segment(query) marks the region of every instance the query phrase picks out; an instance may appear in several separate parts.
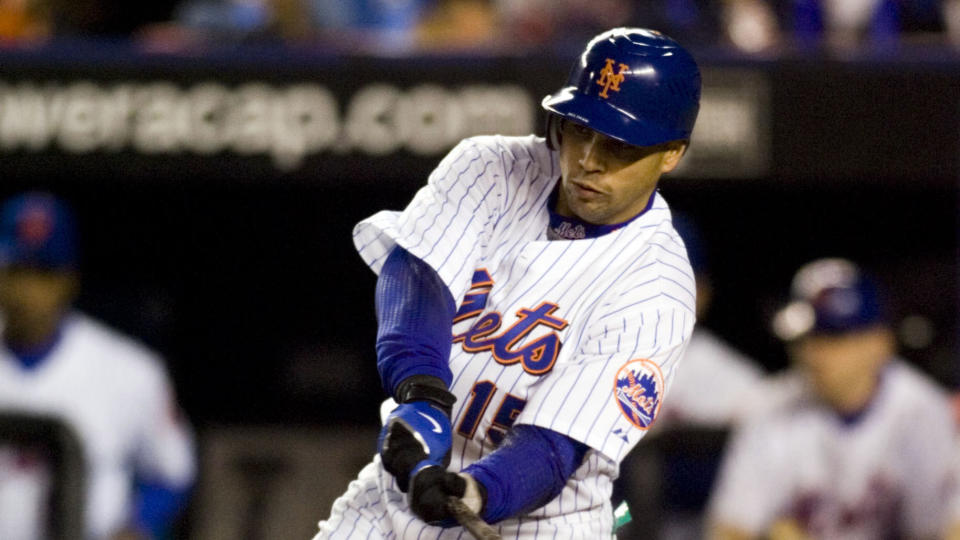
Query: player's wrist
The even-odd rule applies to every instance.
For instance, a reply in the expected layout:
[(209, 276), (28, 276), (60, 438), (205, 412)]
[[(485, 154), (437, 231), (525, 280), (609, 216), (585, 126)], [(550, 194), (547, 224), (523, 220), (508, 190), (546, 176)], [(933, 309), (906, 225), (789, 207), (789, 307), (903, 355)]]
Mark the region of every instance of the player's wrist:
[(416, 401), (426, 401), (446, 414), (449, 419), (452, 413), (452, 407), (457, 399), (447, 388), (443, 380), (437, 377), (428, 375), (414, 375), (403, 380), (397, 386), (393, 397), (400, 404)]
[(485, 486), (468, 473), (462, 472), (457, 474), (465, 480), (466, 486), (464, 494), (461, 498), (465, 505), (473, 512), (478, 515), (482, 515), (486, 505), (487, 493)]

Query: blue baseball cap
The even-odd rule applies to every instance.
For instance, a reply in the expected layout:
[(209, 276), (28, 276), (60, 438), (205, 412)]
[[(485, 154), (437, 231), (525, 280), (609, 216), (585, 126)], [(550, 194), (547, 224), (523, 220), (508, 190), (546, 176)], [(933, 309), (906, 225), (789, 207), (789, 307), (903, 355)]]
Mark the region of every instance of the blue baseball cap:
[(851, 261), (838, 258), (814, 260), (799, 269), (792, 280), (790, 302), (774, 315), (773, 330), (783, 340), (792, 340), (812, 334), (840, 334), (863, 329), (885, 323), (886, 317), (876, 283)]
[(76, 237), (75, 223), (72, 214), (66, 204), (49, 193), (39, 192), (31, 192), (16, 196), (6, 201), (0, 209), (0, 268), (13, 266), (52, 270), (71, 270), (75, 268), (77, 260)]

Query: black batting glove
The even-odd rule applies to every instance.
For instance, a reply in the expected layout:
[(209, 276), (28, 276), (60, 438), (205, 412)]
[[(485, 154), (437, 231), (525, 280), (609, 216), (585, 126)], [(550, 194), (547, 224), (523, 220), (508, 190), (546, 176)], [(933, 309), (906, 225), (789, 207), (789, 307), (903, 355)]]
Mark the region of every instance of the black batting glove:
[(378, 441), (378, 447), (381, 460), (385, 470), (395, 477), (399, 489), (403, 492), (408, 492), (410, 474), (418, 464), (427, 460), (428, 454), (421, 443), (416, 440), (415, 436), (407, 426), (399, 422), (394, 422), (392, 416), (389, 423), (382, 428)]
[(480, 514), (486, 502), (486, 489), (470, 475), (465, 473), (457, 474), (438, 466), (428, 466), (416, 471), (411, 481), (411, 489), (409, 497), (410, 506), (414, 513), (425, 522), (443, 527), (450, 527), (458, 525), (447, 504), (450, 496), (459, 498), (475, 513)]
[(422, 469), (413, 476), (410, 497), (410, 506), (414, 513), (424, 521), (433, 525), (452, 526), (456, 524), (453, 516), (447, 507), (447, 500), (449, 496), (462, 497), (465, 493), (467, 484), (465, 479), (438, 466), (430, 466)]
[(452, 429), (450, 421), (451, 408), (456, 398), (448, 391), (441, 380), (431, 376), (413, 376), (403, 381), (398, 387), (396, 398), (400, 405), (390, 413), (378, 439), (378, 449), (384, 469), (395, 477), (399, 489), (403, 492), (408, 492), (410, 474), (424, 467), (435, 465), (444, 467), (449, 464), (452, 439)]

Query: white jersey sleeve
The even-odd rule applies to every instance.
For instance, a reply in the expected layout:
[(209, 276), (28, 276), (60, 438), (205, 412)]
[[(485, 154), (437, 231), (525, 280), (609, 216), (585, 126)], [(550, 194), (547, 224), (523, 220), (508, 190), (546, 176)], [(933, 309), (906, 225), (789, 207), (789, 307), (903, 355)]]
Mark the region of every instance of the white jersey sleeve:
[(375, 273), (379, 273), (385, 259), (397, 244), (432, 267), (449, 287), (453, 298), (459, 300), (467, 290), (476, 262), (481, 257), (481, 243), (490, 236), (499, 213), (499, 203), (505, 196), (503, 184), (504, 172), (504, 154), (492, 150), (496, 147), (495, 137), (478, 137), (462, 141), (440, 163), (430, 176), (427, 185), (420, 189), (403, 212), (382, 211), (359, 223), (354, 230), (353, 239), (359, 254)]
[(143, 374), (144, 381), (142, 399), (142, 421), (140, 425), (140, 442), (137, 446), (136, 465), (139, 474), (149, 481), (157, 481), (174, 488), (185, 488), (191, 484), (196, 474), (195, 452), (193, 435), (176, 402), (172, 386), (158, 359)]

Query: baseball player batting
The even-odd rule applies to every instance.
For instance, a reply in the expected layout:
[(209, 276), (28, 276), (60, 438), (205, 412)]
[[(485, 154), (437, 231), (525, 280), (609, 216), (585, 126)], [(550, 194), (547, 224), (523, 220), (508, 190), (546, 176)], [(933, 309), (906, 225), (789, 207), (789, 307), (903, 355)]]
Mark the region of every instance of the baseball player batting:
[(463, 141), (446, 156), (403, 212), (382, 211), (357, 224), (353, 240), (362, 259), (379, 275), (376, 289), (378, 370), (388, 399), (377, 455), (335, 503), (316, 538), (468, 538), (450, 511), (448, 496), (459, 498), (502, 536), (512, 538), (611, 538), (613, 521), (610, 496), (620, 463), (653, 423), (694, 326), (695, 285), (685, 248), (672, 225), (669, 206), (657, 191), (658, 180), (677, 166), (685, 151), (699, 109), (700, 73), (692, 56), (675, 41), (653, 30), (620, 28), (595, 36), (575, 63), (566, 86), (541, 102), (549, 114), (547, 138), (479, 136)]

